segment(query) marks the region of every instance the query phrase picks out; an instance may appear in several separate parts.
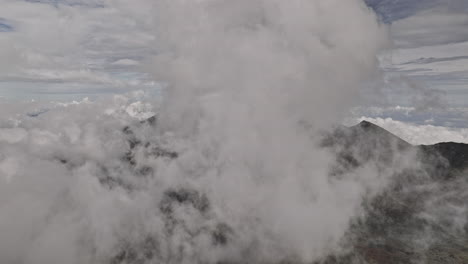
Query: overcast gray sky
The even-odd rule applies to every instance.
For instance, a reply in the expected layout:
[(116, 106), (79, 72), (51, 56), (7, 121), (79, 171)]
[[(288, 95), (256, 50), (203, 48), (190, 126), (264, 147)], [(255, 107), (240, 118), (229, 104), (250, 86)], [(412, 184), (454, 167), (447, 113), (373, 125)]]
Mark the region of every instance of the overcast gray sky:
[[(118, 0), (0, 0), (0, 96), (18, 98), (43, 98), (57, 100), (65, 100), (96, 95), (125, 92), (134, 89), (158, 89), (158, 83), (148, 77), (145, 73), (145, 59), (157, 53), (158, 43), (152, 31), (153, 15), (146, 7), (145, 0), (130, 1)], [(468, 106), (468, 6), (468, 2), (463, 0), (366, 0), (368, 4), (378, 12), (382, 20), (389, 25), (394, 43), (393, 49), (382, 56), (382, 65), (390, 75), (387, 90), (396, 93), (391, 103), (401, 105), (408, 104), (405, 95), (409, 90), (405, 88), (416, 86), (425, 91), (440, 91), (450, 106)]]

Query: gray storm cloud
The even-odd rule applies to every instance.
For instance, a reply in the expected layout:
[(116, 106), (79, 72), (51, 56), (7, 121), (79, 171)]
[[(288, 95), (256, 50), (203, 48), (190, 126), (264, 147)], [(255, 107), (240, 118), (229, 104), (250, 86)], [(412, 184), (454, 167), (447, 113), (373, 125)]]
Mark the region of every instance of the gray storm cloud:
[(378, 191), (385, 179), (371, 167), (365, 167), (339, 179), (330, 179), (328, 175), (333, 156), (318, 147), (319, 131), (340, 120), (349, 108), (358, 101), (360, 87), (377, 73), (377, 53), (387, 43), (386, 30), (363, 2), (358, 0), (297, 0), (285, 1), (237, 0), (159, 0), (109, 3), (117, 10), (131, 16), (141, 16), (154, 36), (157, 54), (146, 61), (146, 67), (157, 81), (167, 83), (156, 119), (144, 122), (132, 121), (131, 115), (147, 111), (151, 106), (120, 97), (100, 105), (87, 103), (59, 107), (33, 117), (5, 118), (0, 136), (2, 146), (0, 200), (0, 261), (10, 263), (216, 263), (221, 261), (259, 263), (293, 260), (300, 262), (314, 261), (336, 250), (352, 219), (358, 215), (363, 196)]

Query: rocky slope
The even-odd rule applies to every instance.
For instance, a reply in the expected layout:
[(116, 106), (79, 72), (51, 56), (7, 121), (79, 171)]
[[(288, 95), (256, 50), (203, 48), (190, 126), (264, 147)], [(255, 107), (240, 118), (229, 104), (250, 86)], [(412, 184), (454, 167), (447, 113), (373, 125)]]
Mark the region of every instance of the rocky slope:
[[(363, 217), (353, 222), (345, 240), (347, 245), (351, 245), (346, 254), (329, 257), (324, 263), (377, 263), (381, 264), (408, 263), (468, 263), (468, 238), (466, 234), (468, 227), (466, 223), (468, 202), (467, 179), (465, 171), (468, 166), (468, 144), (448, 142), (431, 145), (413, 146), (385, 130), (371, 123), (364, 121), (357, 125), (349, 128), (339, 128), (324, 140), (323, 145), (332, 149), (337, 155), (337, 167), (347, 170), (352, 170), (373, 163), (383, 168), (398, 166), (388, 186), (380, 194), (364, 202), (365, 213)], [(408, 160), (409, 164), (395, 162), (399, 157)]]

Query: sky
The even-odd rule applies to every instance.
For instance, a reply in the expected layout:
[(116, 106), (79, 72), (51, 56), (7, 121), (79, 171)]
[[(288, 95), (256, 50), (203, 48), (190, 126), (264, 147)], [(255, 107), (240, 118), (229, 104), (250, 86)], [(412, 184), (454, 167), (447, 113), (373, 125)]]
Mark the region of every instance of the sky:
[(366, 116), (391, 118), (399, 121), (412, 122), (421, 125), (435, 125), (449, 127), (466, 127), (468, 98), (468, 38), (468, 2), (463, 0), (426, 0), (418, 1), (396, 0), (369, 0), (366, 2), (379, 13), (382, 20), (389, 24), (390, 32), (393, 42), (393, 48), (381, 56), (382, 65), (386, 73), (386, 80), (383, 86), (390, 99), (389, 103), (378, 110), (374, 104), (372, 110), (366, 112), (362, 109), (357, 111)]
[[(148, 74), (147, 60), (158, 53), (159, 43), (154, 34), (154, 14), (144, 8), (145, 1), (100, 0), (0, 0), (0, 97), (27, 100), (77, 100), (87, 97), (92, 98), (110, 94), (123, 93), (137, 89), (158, 93), (162, 84)], [(355, 109), (355, 113), (374, 118), (391, 118), (409, 122), (456, 127), (466, 127), (465, 121), (468, 104), (468, 2), (463, 0), (365, 0), (369, 7), (376, 11), (380, 20), (388, 26), (392, 42), (389, 49), (379, 56), (384, 75), (383, 82), (376, 85), (383, 96), (374, 96)]]
[(0, 55), (3, 59), (0, 65), (0, 95), (7, 97), (32, 98), (36, 97), (75, 98), (88, 94), (96, 94), (117, 93), (130, 90), (136, 87), (142, 88), (155, 86), (153, 81), (148, 80), (138, 66), (143, 59), (154, 51), (151, 47), (153, 39), (145, 26), (145, 21), (139, 21), (138, 14), (132, 14), (125, 9), (125, 4), (112, 6), (98, 1), (16, 1), (2, 0), (0, 12)]

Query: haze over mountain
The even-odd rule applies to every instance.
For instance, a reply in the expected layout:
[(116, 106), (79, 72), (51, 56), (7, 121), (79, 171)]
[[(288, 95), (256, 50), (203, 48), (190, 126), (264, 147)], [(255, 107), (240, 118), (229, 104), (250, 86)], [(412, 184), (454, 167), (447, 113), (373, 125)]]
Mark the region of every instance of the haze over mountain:
[[(341, 127), (324, 140), (324, 146), (333, 148), (337, 154), (337, 176), (341, 172), (355, 169), (370, 163), (384, 171), (390, 167), (401, 167), (399, 171), (395, 173), (384, 191), (372, 199), (365, 202), (365, 213), (363, 218), (355, 220), (349, 229), (348, 238), (352, 244), (350, 252), (340, 257), (330, 257), (327, 263), (466, 263), (468, 259), (468, 244), (466, 215), (468, 211), (466, 202), (467, 188), (466, 170), (468, 166), (468, 144), (449, 142), (427, 145), (414, 146), (383, 129), (365, 120), (350, 128)], [(401, 159), (409, 159), (413, 163), (402, 166)]]

